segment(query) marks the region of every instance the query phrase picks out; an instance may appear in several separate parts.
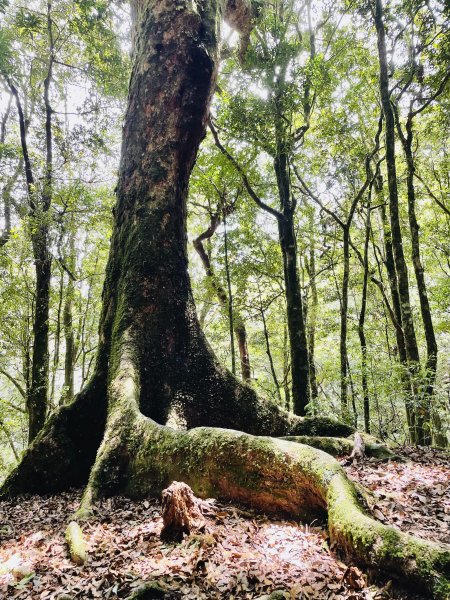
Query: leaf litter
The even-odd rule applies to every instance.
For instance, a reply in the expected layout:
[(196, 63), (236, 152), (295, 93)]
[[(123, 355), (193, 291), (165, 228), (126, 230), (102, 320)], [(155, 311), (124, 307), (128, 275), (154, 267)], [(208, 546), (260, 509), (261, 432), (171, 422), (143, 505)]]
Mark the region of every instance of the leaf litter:
[(346, 467), (347, 474), (355, 481), (363, 485), (370, 493), (367, 499), (370, 508), (376, 518), (401, 530), (424, 539), (450, 544), (450, 452), (443, 450), (406, 447), (400, 451), (405, 462), (391, 460), (386, 462), (368, 458)]
[[(88, 545), (89, 561), (83, 566), (75, 565), (69, 560), (63, 532), (80, 499), (79, 490), (46, 497), (32, 496), (0, 504), (0, 597), (33, 600), (105, 599), (126, 598), (144, 581), (155, 581), (168, 590), (167, 599), (257, 599), (274, 590), (283, 591), (286, 599), (313, 600), (375, 600), (393, 597), (411, 599), (416, 596), (391, 591), (390, 583), (384, 588), (369, 586), (366, 576), (356, 565), (342, 563), (329, 548), (325, 528), (319, 523), (306, 524), (269, 517), (235, 505), (212, 501), (205, 532), (191, 535), (178, 544), (163, 543), (159, 537), (162, 526), (159, 501), (155, 499), (135, 501), (120, 497), (105, 499), (97, 504), (94, 518), (82, 527)], [(450, 463), (448, 454), (428, 450), (406, 449), (402, 453), (408, 462), (365, 460), (345, 467), (349, 475), (370, 490), (369, 504), (376, 517), (403, 530), (426, 538), (448, 542), (450, 521)], [(1, 570), (8, 561), (13, 568)]]

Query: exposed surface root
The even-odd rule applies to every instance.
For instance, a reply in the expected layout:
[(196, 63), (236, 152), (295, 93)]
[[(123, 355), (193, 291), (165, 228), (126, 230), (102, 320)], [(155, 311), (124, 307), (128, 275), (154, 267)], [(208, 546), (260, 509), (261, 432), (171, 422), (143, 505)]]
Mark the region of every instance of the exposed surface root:
[(360, 463), (347, 466), (346, 471), (352, 479), (370, 491), (368, 502), (371, 510), (381, 522), (392, 524), (401, 530), (428, 540), (446, 543), (450, 543), (450, 452), (430, 449), (407, 448), (398, 450), (403, 458), (401, 462), (394, 460), (387, 463), (372, 459), (365, 459)]
[(67, 543), (71, 560), (76, 564), (82, 565), (86, 562), (87, 558), (86, 546), (82, 531), (78, 523), (71, 521), (67, 527), (65, 534), (65, 539)]
[[(159, 425), (137, 413), (133, 423), (127, 427), (127, 434), (121, 433), (121, 449), (118, 455), (116, 445), (111, 451), (109, 458), (106, 450), (102, 457), (102, 478), (89, 484), (97, 490), (107, 489), (111, 492), (122, 493), (135, 498), (157, 495), (174, 480), (185, 481), (199, 497), (213, 497), (237, 501), (270, 513), (281, 513), (308, 520), (328, 514), (328, 527), (331, 540), (345, 555), (361, 563), (375, 565), (380, 570), (416, 584), (429, 592), (434, 598), (447, 599), (450, 589), (450, 547), (420, 540), (374, 520), (367, 512), (356, 488), (349, 480), (339, 463), (329, 455), (312, 447), (279, 439), (253, 436), (236, 431), (213, 428), (198, 428), (182, 433)], [(107, 460), (115, 464), (118, 456), (127, 458), (120, 464), (120, 475), (115, 471), (115, 480), (108, 479)]]
[(48, 493), (60, 491), (85, 484), (94, 461), (104, 431), (106, 416), (106, 391), (100, 381), (93, 381), (70, 404), (62, 406), (48, 420), (42, 431), (25, 452), (19, 464), (10, 474), (0, 489), (0, 500), (24, 493)]
[[(94, 502), (101, 496), (122, 493), (135, 499), (158, 495), (173, 481), (184, 481), (201, 498), (212, 497), (240, 502), (268, 513), (280, 513), (309, 521), (328, 515), (328, 528), (331, 540), (346, 556), (418, 585), (437, 599), (447, 600), (450, 590), (450, 547), (416, 539), (375, 520), (367, 513), (356, 487), (350, 482), (340, 464), (328, 454), (310, 446), (270, 437), (257, 437), (234, 430), (201, 427), (184, 432), (161, 426), (140, 412), (137, 404), (139, 379), (135, 370), (132, 351), (126, 352), (123, 347), (123, 357), (117, 369), (118, 374), (110, 385), (108, 417), (103, 440), (99, 448), (77, 517), (89, 515)], [(58, 475), (62, 466), (55, 464), (55, 457), (62, 455), (51, 435), (65, 412), (61, 411), (50, 422), (48, 428), (36, 442), (41, 444), (53, 441), (57, 449), (51, 457), (46, 473), (49, 478), (55, 468)], [(85, 474), (88, 460), (84, 459), (82, 471), (75, 466), (81, 446), (67, 464), (70, 468), (70, 480), (74, 478), (72, 471)], [(78, 399), (68, 410), (84, 405)], [(68, 449), (75, 450), (74, 441), (70, 438)], [(46, 461), (46, 455), (41, 451), (41, 460)]]
[[(354, 443), (353, 439), (345, 438), (305, 435), (303, 436), (286, 436), (281, 438), (290, 441), (305, 444), (324, 451), (333, 456), (339, 456), (350, 455), (354, 448)], [(375, 441), (365, 441), (365, 452), (367, 456), (382, 459), (387, 459), (394, 458), (395, 454), (386, 446)]]

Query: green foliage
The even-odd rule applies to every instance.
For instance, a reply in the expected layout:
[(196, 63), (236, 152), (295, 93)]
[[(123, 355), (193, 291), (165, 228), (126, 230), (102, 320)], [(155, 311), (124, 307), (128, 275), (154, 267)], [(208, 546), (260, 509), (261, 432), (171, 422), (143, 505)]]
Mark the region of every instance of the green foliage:
[(7, 29), (2, 27), (0, 30), (0, 73), (4, 76), (12, 77), (14, 75), (15, 71), (14, 50), (13, 47), (13, 36), (12, 32)]

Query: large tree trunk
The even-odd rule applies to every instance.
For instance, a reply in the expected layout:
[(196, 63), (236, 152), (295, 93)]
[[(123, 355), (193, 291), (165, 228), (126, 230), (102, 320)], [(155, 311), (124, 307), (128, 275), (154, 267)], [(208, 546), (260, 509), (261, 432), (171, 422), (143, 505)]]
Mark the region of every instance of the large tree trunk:
[[(79, 481), (82, 468), (75, 467), (72, 457), (84, 451), (78, 442), (87, 444), (87, 456), (91, 447), (82, 431), (72, 431), (72, 420), (89, 421), (89, 412), (95, 408), (97, 429), (107, 413), (106, 445), (109, 431), (120, 430), (116, 418), (125, 426), (127, 410), (125, 399), (131, 400), (124, 384), (130, 370), (134, 373), (139, 412), (163, 425), (172, 412), (186, 428), (204, 425), (229, 427), (253, 433), (279, 435), (314, 433), (348, 435), (352, 428), (328, 419), (302, 419), (284, 411), (273, 403), (260, 399), (250, 387), (241, 383), (218, 363), (199, 326), (192, 295), (187, 262), (186, 209), (188, 181), (205, 128), (218, 62), (218, 18), (221, 2), (210, 0), (199, 14), (187, 5), (148, 1), (134, 3), (134, 58), (124, 130), (114, 227), (104, 286), (97, 361), (91, 383), (72, 403), (62, 408), (48, 423), (4, 489), (43, 491), (48, 486), (58, 489), (68, 484), (74, 468), (74, 482)], [(39, 476), (29, 478), (20, 476), (56, 437), (62, 444), (51, 453), (59, 457), (52, 466), (55, 471), (54, 482)], [(237, 3), (234, 26), (247, 17), (244, 4)], [(91, 433), (93, 425), (85, 430)]]
[[(366, 516), (356, 491), (335, 459), (319, 450), (291, 442), (253, 436), (236, 431), (200, 427), (186, 432), (163, 426), (171, 410), (189, 426), (211, 424), (266, 434), (285, 435), (289, 433), (349, 433), (350, 427), (322, 419), (302, 419), (258, 398), (254, 392), (221, 368), (207, 344), (197, 320), (188, 276), (185, 227), (188, 178), (202, 137), (215, 78), (220, 4), (214, 0), (192, 7), (191, 3), (147, 0), (134, 5), (136, 19), (134, 61), (124, 133), (113, 238), (106, 276), (98, 355), (94, 378), (81, 394), (51, 417), (1, 491), (3, 497), (23, 491), (48, 491), (88, 482), (77, 517), (89, 515), (92, 503), (100, 494), (124, 493), (137, 498), (161, 492), (172, 480), (185, 481), (197, 495), (234, 499), (268, 511), (310, 518), (328, 511), (330, 536), (344, 551), (362, 562), (372, 561), (389, 572), (409, 577), (438, 597), (445, 598), (450, 566), (449, 549), (411, 538)], [(242, 16), (242, 5), (231, 1), (229, 5)]]

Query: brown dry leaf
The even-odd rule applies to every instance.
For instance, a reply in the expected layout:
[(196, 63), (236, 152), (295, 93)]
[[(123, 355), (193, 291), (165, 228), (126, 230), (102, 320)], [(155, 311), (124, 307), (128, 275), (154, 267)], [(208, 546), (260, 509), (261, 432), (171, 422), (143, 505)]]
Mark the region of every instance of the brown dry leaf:
[(347, 568), (347, 569), (344, 575), (343, 579), (351, 589), (356, 590), (363, 590), (366, 586), (366, 581), (364, 575), (357, 567), (351, 566)]
[[(341, 600), (367, 600), (374, 598), (360, 570), (337, 560), (324, 543), (327, 532), (318, 526), (300, 525), (292, 521), (275, 520), (238, 507), (217, 502), (207, 515), (207, 543), (193, 536), (176, 545), (164, 544), (158, 539), (162, 524), (158, 501), (149, 499), (135, 502), (122, 498), (109, 498), (98, 504), (95, 519), (85, 526), (85, 535), (89, 546), (90, 562), (83, 568), (74, 566), (67, 558), (63, 535), (67, 519), (77, 506), (81, 495), (72, 492), (44, 499), (35, 497), (0, 504), (0, 522), (9, 524), (1, 530), (0, 564), (18, 553), (23, 561), (32, 563), (37, 575), (20, 590), (12, 577), (0, 576), (0, 597), (28, 600), (56, 600), (62, 593), (78, 598), (118, 599), (127, 597), (142, 580), (157, 580), (171, 592), (171, 599), (190, 598), (197, 600), (231, 599), (248, 600), (268, 594), (275, 589), (285, 589), (292, 599)], [(450, 470), (448, 456), (441, 453), (406, 449), (404, 453), (409, 460), (405, 463), (367, 460), (347, 468), (349, 475), (362, 484), (372, 488), (375, 497), (372, 508), (379, 517), (399, 528), (432, 539), (446, 541), (450, 540)]]

